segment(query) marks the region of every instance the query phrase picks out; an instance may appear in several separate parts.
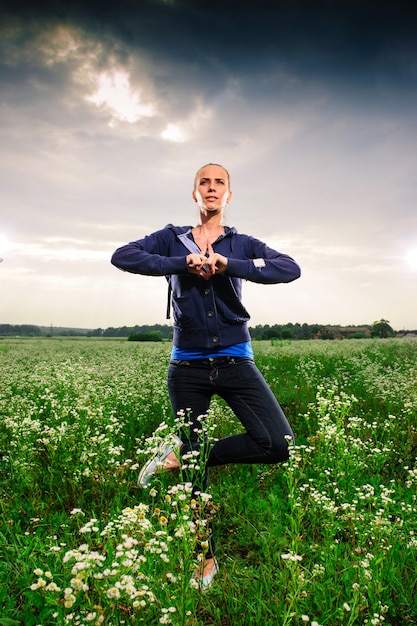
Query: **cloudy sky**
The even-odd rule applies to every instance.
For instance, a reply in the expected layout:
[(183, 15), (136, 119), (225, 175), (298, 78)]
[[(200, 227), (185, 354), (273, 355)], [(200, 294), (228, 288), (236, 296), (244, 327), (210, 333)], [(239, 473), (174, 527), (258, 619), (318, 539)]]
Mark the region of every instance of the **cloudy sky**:
[(120, 272), (108, 262), (115, 248), (171, 223), (196, 224), (197, 214), (191, 195), (194, 172), (205, 162), (220, 162), (231, 170), (233, 201), (228, 207), (227, 223), (294, 257), (302, 267), (302, 278), (289, 285), (264, 286), (245, 283), (243, 300), (252, 315), (251, 325), (293, 322), (353, 325), (387, 319), (396, 330), (417, 328), (417, 15), (414, 2), (289, 0), (284, 2), (169, 0), (38, 2), (30, 9), (17, 0), (0, 8), (0, 258), (0, 323), (49, 325), (91, 328), (165, 322), (166, 284), (163, 278), (139, 277)]

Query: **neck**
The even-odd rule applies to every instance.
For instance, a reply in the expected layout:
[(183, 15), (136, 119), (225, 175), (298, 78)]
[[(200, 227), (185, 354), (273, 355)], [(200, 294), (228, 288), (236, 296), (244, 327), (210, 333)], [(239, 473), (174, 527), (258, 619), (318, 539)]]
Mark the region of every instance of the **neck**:
[(223, 214), (221, 212), (213, 214), (208, 215), (201, 213), (200, 216), (200, 221), (199, 228), (202, 232), (209, 233), (217, 232), (223, 229), (222, 220)]

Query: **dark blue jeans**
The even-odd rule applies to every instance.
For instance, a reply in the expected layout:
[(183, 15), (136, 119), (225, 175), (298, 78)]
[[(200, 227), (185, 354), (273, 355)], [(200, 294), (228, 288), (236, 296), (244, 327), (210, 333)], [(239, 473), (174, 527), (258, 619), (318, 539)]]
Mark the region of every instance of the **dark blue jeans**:
[[(216, 394), (225, 400), (243, 425), (245, 432), (220, 439), (214, 443), (209, 452), (207, 468), (232, 463), (275, 463), (288, 460), (290, 442), (285, 437), (293, 438), (292, 430), (278, 402), (252, 359), (231, 357), (220, 357), (211, 359), (184, 361), (171, 361), (168, 371), (168, 390), (174, 414), (183, 410), (192, 423), (189, 431), (182, 436), (184, 443), (180, 453), (185, 454), (191, 448), (198, 448), (201, 444), (197, 442), (198, 437), (193, 428), (201, 428), (197, 418), (207, 413), (212, 396)], [(209, 548), (204, 557), (211, 558), (216, 554), (215, 542), (210, 522)], [(194, 483), (195, 488), (206, 488), (208, 483), (208, 468), (199, 486)]]
[(286, 437), (293, 438), (292, 430), (278, 402), (252, 359), (231, 357), (221, 357), (213, 359), (182, 361), (171, 361), (168, 371), (168, 391), (175, 415), (181, 410), (186, 411), (193, 423), (189, 435), (190, 442), (197, 439), (192, 430), (200, 425), (195, 418), (207, 413), (212, 396), (216, 394), (225, 400), (243, 425), (246, 432), (223, 438), (213, 444), (208, 459), (208, 467), (234, 463), (275, 463), (287, 460), (289, 456), (289, 442)]

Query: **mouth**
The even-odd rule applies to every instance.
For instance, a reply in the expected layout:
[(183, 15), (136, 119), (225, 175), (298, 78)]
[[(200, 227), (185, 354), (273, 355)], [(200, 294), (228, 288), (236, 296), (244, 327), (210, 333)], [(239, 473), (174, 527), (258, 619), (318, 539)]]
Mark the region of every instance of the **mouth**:
[(204, 199), (206, 199), (206, 201), (214, 201), (218, 199), (216, 196), (208, 196)]

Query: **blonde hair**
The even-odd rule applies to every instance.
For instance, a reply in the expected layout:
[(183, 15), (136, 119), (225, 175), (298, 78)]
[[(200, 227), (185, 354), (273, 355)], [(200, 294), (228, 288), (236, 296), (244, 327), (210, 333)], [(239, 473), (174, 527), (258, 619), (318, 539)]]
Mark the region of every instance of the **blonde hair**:
[(197, 179), (199, 174), (201, 170), (208, 166), (215, 166), (219, 167), (225, 171), (227, 176), (229, 191), (230, 189), (230, 175), (228, 171), (223, 165), (216, 163), (207, 163), (199, 168), (196, 173), (194, 180), (194, 188), (198, 187), (197, 186)]

